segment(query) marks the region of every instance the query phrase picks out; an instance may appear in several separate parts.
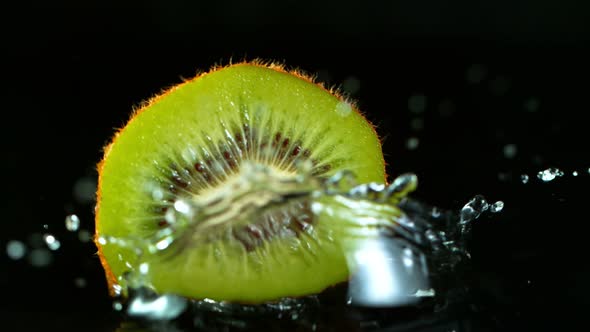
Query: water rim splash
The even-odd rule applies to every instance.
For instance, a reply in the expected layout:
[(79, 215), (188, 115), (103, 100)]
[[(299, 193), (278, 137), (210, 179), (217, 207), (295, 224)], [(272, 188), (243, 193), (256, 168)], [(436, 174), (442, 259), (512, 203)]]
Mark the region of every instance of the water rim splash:
[[(126, 305), (117, 307), (130, 316), (153, 320), (171, 320), (182, 313), (190, 302), (191, 306), (210, 311), (241, 310), (248, 307), (210, 299), (190, 300), (171, 294), (156, 294), (148, 276), (149, 266), (147, 256), (173, 252), (175, 246), (189, 238), (193, 241), (208, 241), (195, 236), (205, 228), (223, 230), (228, 224), (245, 225), (270, 209), (276, 209), (302, 199), (311, 200), (311, 212), (316, 216), (324, 214), (337, 215), (339, 221), (349, 225), (343, 246), (352, 276), (349, 282), (348, 304), (371, 306), (395, 306), (412, 304), (424, 297), (432, 297), (437, 293), (430, 285), (430, 279), (437, 274), (447, 273), (470, 255), (465, 246), (473, 221), (486, 211), (500, 212), (504, 203), (488, 204), (482, 196), (477, 196), (466, 204), (459, 215), (430, 207), (408, 198), (408, 194), (416, 189), (417, 177), (413, 174), (402, 174), (389, 185), (374, 183), (358, 184), (353, 173), (344, 170), (328, 178), (315, 177), (309, 172), (276, 175), (264, 165), (253, 164), (245, 166), (242, 174), (205, 201), (178, 199), (167, 212), (168, 221), (174, 226), (160, 230), (148, 238), (124, 238), (101, 235), (97, 240), (102, 245), (115, 245), (134, 249), (137, 261), (127, 263), (129, 271), (121, 276), (115, 289), (118, 296), (123, 298)], [(280, 304), (293, 299), (284, 298), (262, 305), (267, 312), (269, 303), (275, 303), (277, 308), (286, 311), (293, 310)]]

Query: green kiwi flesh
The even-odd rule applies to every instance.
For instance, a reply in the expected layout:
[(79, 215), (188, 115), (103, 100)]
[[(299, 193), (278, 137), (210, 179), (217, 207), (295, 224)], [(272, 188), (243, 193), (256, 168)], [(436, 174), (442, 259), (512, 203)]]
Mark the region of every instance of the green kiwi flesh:
[[(342, 170), (352, 170), (359, 182), (385, 182), (384, 164), (380, 142), (373, 128), (349, 102), (299, 74), (288, 72), (277, 66), (268, 66), (255, 63), (242, 63), (214, 70), (174, 87), (139, 110), (106, 148), (104, 159), (99, 166), (99, 187), (96, 214), (96, 241), (111, 290), (117, 288), (124, 272), (137, 270), (139, 262), (137, 248), (99, 241), (102, 236), (124, 239), (146, 239), (168, 225), (163, 215), (178, 197), (195, 201), (206, 200), (207, 196), (239, 174), (244, 162), (262, 163), (272, 170), (289, 175), (298, 173), (297, 161), (308, 161), (314, 176), (324, 179)], [(288, 208), (285, 214), (300, 225), (313, 225), (313, 233), (298, 232), (296, 236), (265, 235), (252, 246), (248, 247), (249, 240), (241, 244), (236, 238), (215, 235), (202, 245), (190, 244), (197, 236), (191, 236), (174, 255), (146, 255), (141, 260), (148, 267), (144, 271), (150, 286), (160, 293), (173, 293), (191, 298), (222, 300), (255, 303), (290, 296), (301, 296), (320, 292), (327, 287), (346, 280), (349, 272), (337, 230), (339, 223), (338, 216), (311, 214), (308, 201), (302, 201)], [(283, 211), (275, 211), (271, 219), (280, 219)]]

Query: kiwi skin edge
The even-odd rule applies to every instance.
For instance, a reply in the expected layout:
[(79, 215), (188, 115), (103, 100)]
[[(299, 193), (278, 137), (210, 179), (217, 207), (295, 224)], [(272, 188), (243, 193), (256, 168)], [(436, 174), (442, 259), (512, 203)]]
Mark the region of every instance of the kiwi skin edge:
[[(326, 89), (322, 84), (316, 83), (312, 77), (298, 70), (288, 71), (280, 64), (257, 60), (250, 62), (242, 62), (224, 67), (220, 66), (214, 67), (211, 71), (200, 74), (193, 78), (173, 87), (150, 100), (134, 111), (127, 125), (115, 134), (111, 142), (104, 149), (104, 157), (98, 165), (99, 177), (98, 181), (97, 204), (95, 208), (96, 220), (96, 229), (95, 242), (98, 248), (98, 253), (101, 263), (104, 268), (107, 281), (111, 295), (115, 295), (114, 286), (118, 284), (116, 273), (112, 270), (113, 259), (108, 259), (103, 246), (98, 241), (100, 235), (104, 235), (102, 231), (105, 223), (100, 219), (103, 214), (101, 210), (104, 192), (104, 170), (113, 149), (121, 135), (125, 135), (126, 130), (147, 110), (164, 100), (184, 86), (209, 75), (231, 67), (246, 66), (266, 70), (270, 70), (292, 76), (320, 88), (325, 92), (341, 102), (345, 102), (351, 105), (353, 111), (360, 116), (375, 138), (380, 152), (380, 142), (374, 128), (362, 115), (354, 105), (335, 89)], [(365, 175), (360, 173), (362, 180), (386, 183), (385, 166), (382, 154), (379, 154), (379, 160), (373, 163), (375, 167), (371, 171), (372, 175), (362, 178)], [(266, 294), (259, 297), (255, 295), (242, 298), (223, 295), (207, 297), (219, 300), (230, 300), (240, 302), (260, 302), (276, 299), (271, 295)], [(285, 294), (279, 294), (279, 297), (307, 295), (308, 290), (300, 292), (291, 290)], [(312, 291), (316, 292), (346, 280), (335, 280), (329, 284), (325, 284), (323, 288), (317, 288)], [(191, 298), (199, 298), (199, 294), (178, 294)]]

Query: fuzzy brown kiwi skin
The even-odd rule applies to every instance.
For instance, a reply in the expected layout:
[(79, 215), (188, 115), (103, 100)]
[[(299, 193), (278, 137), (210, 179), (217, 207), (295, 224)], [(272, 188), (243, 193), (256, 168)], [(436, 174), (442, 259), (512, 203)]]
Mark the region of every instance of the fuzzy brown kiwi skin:
[[(313, 84), (342, 101), (351, 105), (353, 111), (362, 117), (369, 125), (375, 136), (379, 138), (379, 144), (382, 145), (382, 141), (377, 132), (374, 125), (370, 122), (358, 108), (355, 102), (346, 97), (340, 90), (334, 87), (330, 88), (326, 88), (323, 83), (315, 81), (314, 76), (310, 75), (299, 69), (286, 69), (284, 65), (278, 62), (257, 59), (250, 61), (244, 61), (236, 63), (231, 62), (227, 65), (217, 65), (213, 67), (208, 71), (197, 74), (194, 78), (186, 80), (179, 84), (173, 86), (146, 101), (142, 102), (139, 107), (135, 108), (125, 126), (118, 129), (109, 142), (103, 149), (103, 157), (97, 165), (98, 177), (98, 185), (96, 194), (97, 202), (95, 209), (95, 231), (94, 242), (98, 249), (97, 254), (104, 270), (110, 295), (116, 296), (114, 287), (117, 283), (117, 279), (115, 275), (112, 271), (103, 253), (102, 245), (99, 241), (99, 227), (100, 223), (99, 216), (100, 205), (102, 194), (102, 184), (103, 180), (102, 171), (105, 163), (113, 146), (116, 142), (118, 138), (132, 122), (136, 120), (137, 116), (143, 112), (152, 105), (184, 85), (200, 78), (228, 67), (245, 65), (265, 68), (294, 76), (309, 83)], [(381, 159), (383, 167), (382, 174), (385, 174), (383, 183), (387, 183), (386, 165), (382, 155)], [(328, 288), (335, 287), (341, 283), (334, 285), (326, 287)]]

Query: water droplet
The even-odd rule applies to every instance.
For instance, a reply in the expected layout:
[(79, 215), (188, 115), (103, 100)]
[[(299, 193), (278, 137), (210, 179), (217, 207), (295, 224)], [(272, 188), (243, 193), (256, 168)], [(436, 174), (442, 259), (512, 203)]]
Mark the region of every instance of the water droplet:
[(44, 239), (42, 234), (38, 233), (33, 233), (29, 235), (28, 241), (30, 246), (34, 248), (40, 248), (44, 246), (45, 244)]
[(486, 67), (481, 64), (472, 64), (467, 70), (466, 75), (466, 79), (468, 83), (472, 84), (476, 84), (482, 82), (485, 77), (487, 73), (487, 71)]
[(429, 289), (418, 289), (414, 294), (414, 296), (419, 297), (434, 297), (436, 294), (435, 290), (431, 288)]
[(335, 110), (337, 114), (343, 117), (350, 115), (352, 112), (352, 105), (349, 103), (345, 101), (340, 101), (336, 106)]
[(460, 223), (464, 224), (474, 220), (478, 218), (481, 214), (489, 209), (489, 205), (483, 196), (477, 195), (473, 198), (466, 204), (464, 206), (460, 212)]
[(43, 224), (43, 228), (46, 230), (48, 230), (49, 229), (49, 225), (47, 224)]
[(155, 248), (158, 250), (163, 250), (167, 248), (172, 243), (172, 239), (171, 237), (167, 237), (163, 239), (156, 243)]
[(60, 241), (57, 239), (56, 239), (54, 235), (50, 234), (45, 234), (43, 237), (44, 240), (46, 244), (49, 249), (54, 251), (59, 249), (61, 245)]
[(150, 320), (170, 320), (177, 317), (186, 309), (188, 302), (185, 298), (171, 294), (165, 294), (160, 296), (141, 290), (139, 290), (137, 295), (131, 298), (127, 310), (127, 315), (134, 317), (138, 317)]
[(434, 218), (439, 218), (441, 215), (441, 213), (438, 208), (434, 207), (433, 207), (431, 212), (431, 216)]
[(539, 171), (537, 175), (538, 178), (545, 182), (553, 181), (556, 177), (560, 177), (564, 175), (563, 171), (560, 170), (556, 168), (549, 168), (542, 171)]
[(174, 202), (174, 206), (175, 210), (182, 214), (187, 215), (189, 215), (190, 214), (192, 210), (191, 207), (186, 201), (182, 200), (177, 200)]
[(34, 249), (30, 252), (28, 257), (29, 261), (30, 264), (35, 267), (45, 267), (50, 265), (53, 259), (53, 258), (49, 250), (42, 248), (38, 248), (40, 249)]
[(86, 243), (91, 241), (92, 237), (89, 231), (85, 230), (80, 230), (78, 233), (78, 238), (80, 242)]
[(107, 241), (105, 237), (101, 236), (98, 239), (98, 243), (102, 245), (106, 245), (107, 243)]
[(572, 174), (572, 176), (577, 177), (578, 176), (578, 172), (577, 171), (573, 171)]
[(73, 190), (73, 196), (75, 200), (79, 203), (84, 204), (92, 203), (95, 199), (95, 194), (97, 185), (95, 179), (90, 177), (85, 177), (78, 179), (74, 185)]
[(152, 195), (152, 198), (157, 201), (159, 201), (163, 199), (164, 197), (164, 192), (161, 187), (156, 187), (151, 191)]
[(142, 274), (144, 275), (148, 273), (149, 269), (149, 265), (147, 263), (143, 263), (139, 265), (139, 270), (140, 274)]
[(360, 80), (353, 76), (349, 76), (351, 77), (346, 78), (343, 83), (342, 86), (345, 92), (346, 92), (351, 95), (353, 95), (357, 93), (360, 89)]
[(510, 159), (514, 158), (516, 156), (517, 152), (517, 146), (514, 144), (508, 144), (504, 146), (503, 151), (505, 158)]
[(491, 205), (490, 210), (491, 212), (496, 213), (502, 211), (502, 210), (504, 207), (504, 202), (502, 201), (498, 201)]
[(529, 176), (526, 174), (522, 174), (521, 177), (521, 182), (524, 184), (528, 183), (529, 179)]
[(438, 106), (438, 111), (440, 115), (444, 117), (448, 117), (452, 115), (455, 111), (455, 107), (454, 103), (450, 100), (449, 99), (445, 99), (440, 102)]
[(422, 130), (424, 127), (424, 119), (422, 118), (413, 118), (410, 123), (410, 126), (413, 130), (418, 131)]
[(408, 100), (408, 109), (413, 113), (421, 113), (425, 111), (427, 104), (427, 99), (425, 95), (421, 94), (413, 94)]
[(78, 230), (80, 225), (80, 221), (77, 215), (73, 214), (72, 215), (68, 215), (65, 220), (65, 225), (67, 230), (70, 231), (76, 231)]
[(85, 288), (87, 286), (87, 282), (86, 279), (82, 278), (83, 277), (79, 277), (74, 279), (74, 285), (78, 288)]
[(509, 180), (510, 176), (510, 174), (502, 172), (498, 173), (498, 180), (503, 181), (501, 182), (505, 182)]
[(410, 137), (406, 142), (406, 146), (408, 150), (414, 150), (418, 148), (419, 144), (419, 139), (415, 137)]
[(13, 259), (14, 260), (19, 260), (25, 256), (26, 252), (26, 248), (25, 244), (19, 241), (15, 240), (12, 240), (7, 243), (6, 248), (6, 252), (9, 258)]
[(524, 106), (525, 110), (529, 112), (536, 112), (538, 109), (540, 105), (539, 100), (535, 98), (531, 98), (526, 101), (525, 100)]
[(168, 208), (165, 213), (164, 217), (165, 221), (169, 224), (173, 224), (176, 223), (176, 209)]
[(117, 284), (118, 285), (112, 285), (114, 294), (118, 296), (122, 294), (122, 290), (123, 290), (122, 286)]
[(113, 309), (117, 311), (121, 311), (123, 307), (121, 303), (117, 301), (113, 302)]
[[(386, 195), (389, 197), (395, 196), (402, 197), (406, 196), (408, 193), (413, 191), (417, 188), (418, 179), (416, 175), (412, 173), (404, 173), (394, 179), (394, 180), (386, 189)], [(378, 190), (382, 190), (384, 189), (375, 188)]]
[(490, 81), (489, 87), (491, 92), (495, 95), (500, 96), (506, 94), (510, 87), (510, 80), (507, 78), (503, 76), (499, 76)]

